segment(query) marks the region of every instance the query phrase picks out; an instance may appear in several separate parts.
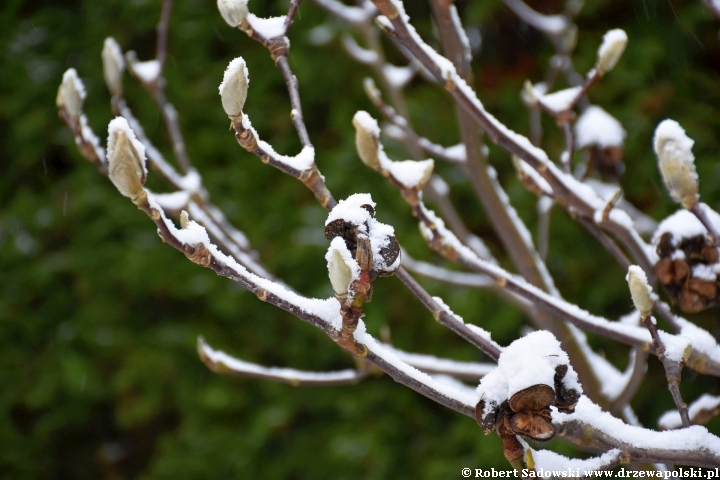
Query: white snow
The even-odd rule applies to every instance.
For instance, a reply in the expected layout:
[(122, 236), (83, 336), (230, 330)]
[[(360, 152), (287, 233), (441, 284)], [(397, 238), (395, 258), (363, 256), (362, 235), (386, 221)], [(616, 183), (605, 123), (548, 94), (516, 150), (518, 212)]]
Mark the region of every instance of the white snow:
[(108, 124), (107, 157), (109, 162), (112, 162), (114, 153), (114, 148), (116, 143), (117, 137), (121, 132), (125, 134), (127, 138), (131, 143), (138, 155), (140, 160), (140, 165), (145, 176), (147, 175), (145, 147), (137, 138), (134, 132), (128, 124), (127, 120), (123, 117), (117, 117)]
[(365, 345), (370, 351), (410, 377), (431, 388), (443, 395), (458, 402), (474, 408), (478, 400), (476, 396), (465, 390), (456, 388), (443, 382), (440, 382), (425, 373), (420, 371), (401, 360), (396, 353), (386, 348), (365, 331), (365, 326), (361, 319), (357, 330), (354, 334), (354, 338), (359, 342)]
[(293, 157), (282, 155), (276, 152), (270, 144), (260, 139), (259, 135), (252, 125), (247, 114), (243, 114), (242, 119), (242, 124), (244, 128), (250, 130), (253, 134), (259, 147), (266, 152), (269, 156), (283, 164), (300, 172), (304, 171), (312, 167), (315, 157), (315, 151), (313, 146), (304, 146), (300, 153)]
[(496, 368), (496, 365), (491, 363), (465, 362), (442, 358), (431, 355), (421, 354), (402, 351), (387, 344), (383, 344), (383, 347), (391, 351), (402, 360), (412, 366), (426, 372), (441, 372), (445, 374), (450, 375), (468, 378), (472, 378), (476, 380), (486, 375)]
[(150, 83), (156, 81), (159, 76), (160, 72), (160, 64), (158, 60), (151, 60), (149, 61), (132, 63), (131, 66), (133, 73), (144, 83)]
[(524, 21), (545, 34), (554, 36), (562, 34), (567, 27), (568, 22), (564, 16), (560, 15), (544, 15), (537, 12), (528, 6), (522, 0), (509, 0), (504, 3), (510, 8)]
[(343, 200), (340, 200), (336, 206), (331, 211), (326, 219), (325, 226), (335, 220), (340, 219), (358, 226), (364, 231), (363, 225), (373, 218), (366, 209), (361, 207), (363, 205), (370, 205), (374, 210), (375, 205), (370, 194), (354, 194)]
[(472, 59), (471, 48), (471, 44), (467, 34), (465, 30), (463, 29), (461, 20), (455, 4), (451, 3), (449, 7), (449, 11), (451, 20), (454, 28), (464, 48), (465, 57), (465, 61), (469, 63)]
[[(688, 414), (691, 420), (697, 416), (701, 411), (712, 411), (716, 409), (720, 406), (720, 396), (713, 396), (708, 394), (704, 394), (688, 406)], [(663, 414), (658, 421), (658, 426), (662, 429), (668, 430), (680, 428), (683, 425), (678, 410), (672, 410)]]
[(718, 264), (710, 265), (698, 264), (692, 267), (692, 272), (691, 277), (706, 280), (713, 282), (717, 280), (717, 270), (719, 266)]
[[(421, 188), (430, 179), (434, 166), (434, 161), (431, 159), (419, 161), (412, 160), (400, 161), (393, 161), (388, 158), (381, 143), (377, 141), (377, 156), (381, 173), (390, 175), (403, 186), (407, 188)], [(380, 134), (380, 129), (376, 120), (365, 111), (357, 111), (353, 118), (353, 123), (356, 127), (366, 131), (372, 135), (377, 139)]]
[(590, 146), (597, 146), (602, 149), (612, 147), (623, 147), (626, 133), (619, 121), (605, 111), (601, 107), (593, 105), (587, 108), (578, 118), (574, 126), (576, 147), (580, 149)]
[(593, 457), (586, 459), (572, 459), (549, 450), (533, 450), (532, 453), (535, 464), (535, 473), (537, 477), (551, 478), (579, 478), (585, 476), (586, 472), (599, 470), (608, 465), (613, 464), (621, 457), (622, 453), (619, 449), (612, 449), (597, 457)]
[[(683, 239), (690, 238), (699, 235), (707, 235), (707, 230), (694, 214), (682, 208), (665, 219), (659, 224), (656, 231), (653, 236), (652, 240), (653, 244), (657, 244), (664, 233), (668, 233), (672, 234), (673, 244), (677, 248)], [(720, 229), (720, 214), (706, 207), (706, 211), (711, 221)]]
[[(82, 139), (91, 144), (96, 153), (98, 157), (102, 162), (106, 162), (106, 156), (105, 151), (103, 147), (101, 147), (99, 138), (96, 136), (94, 132), (88, 124), (87, 118), (84, 114), (80, 114), (80, 128)], [(80, 139), (76, 137), (76, 141), (77, 143)]]
[(351, 35), (347, 34), (342, 36), (342, 43), (349, 55), (356, 61), (365, 65), (371, 65), (379, 61), (379, 56), (375, 51), (361, 47)]
[(190, 193), (183, 190), (164, 194), (154, 194), (157, 201), (165, 210), (178, 211), (187, 207), (190, 197)]
[(555, 370), (557, 366), (563, 364), (568, 366), (568, 371), (563, 380), (564, 386), (577, 390), (581, 395), (582, 389), (578, 382), (577, 375), (570, 364), (568, 356), (562, 349), (558, 340), (549, 331), (535, 331), (515, 341), (505, 348), (498, 360), (498, 367), (481, 379), (477, 391), (480, 399), (485, 400), (486, 404), (485, 413), (511, 397), (516, 393), (529, 387), (540, 384), (549, 386), (554, 390), (554, 382)]
[(314, 381), (321, 382), (351, 380), (357, 379), (358, 373), (356, 370), (350, 369), (332, 372), (317, 372), (303, 371), (289, 368), (271, 367), (267, 367), (235, 358), (220, 350), (214, 349), (200, 339), (198, 346), (202, 352), (211, 362), (221, 364), (238, 374), (267, 376), (286, 380), (290, 382), (296, 381), (303, 382)]
[(382, 68), (383, 74), (386, 78), (388, 82), (396, 88), (400, 89), (406, 86), (414, 76), (417, 70), (411, 66), (404, 66), (400, 67), (387, 63), (385, 63)]
[(261, 18), (251, 13), (246, 17), (250, 25), (253, 30), (262, 36), (267, 39), (284, 36), (285, 34), (285, 22), (287, 18), (285, 15), (276, 17), (265, 18)]
[(568, 414), (553, 411), (553, 424), (558, 428), (562, 428), (563, 424), (574, 421), (578, 421), (599, 432), (637, 449), (655, 449), (669, 451), (687, 450), (706, 451), (715, 455), (720, 451), (720, 439), (701, 426), (692, 426), (684, 429), (659, 432), (644, 428), (628, 425), (621, 420), (604, 411), (585, 396), (582, 396), (576, 406), (574, 413)]
[(540, 91), (536, 90), (534, 92), (538, 101), (546, 107), (556, 113), (556, 114), (570, 109), (572, 102), (576, 99), (583, 87), (580, 86), (565, 89), (549, 94), (544, 94)]

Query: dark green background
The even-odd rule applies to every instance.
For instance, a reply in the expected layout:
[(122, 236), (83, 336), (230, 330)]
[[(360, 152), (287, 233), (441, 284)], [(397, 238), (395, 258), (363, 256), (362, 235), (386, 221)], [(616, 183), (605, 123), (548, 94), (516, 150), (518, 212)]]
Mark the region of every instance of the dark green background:
[[(194, 264), (160, 242), (150, 221), (79, 155), (69, 132), (58, 119), (54, 99), (63, 71), (76, 67), (87, 88), (86, 114), (103, 144), (111, 114), (100, 66), (101, 41), (109, 35), (144, 60), (153, 56), (159, 1), (4, 1), (0, 15), (0, 455), (0, 478), (87, 479), (158, 478), (460, 478), (461, 467), (507, 468), (497, 437), (484, 437), (474, 421), (442, 408), (385, 377), (371, 378), (354, 387), (306, 388), (214, 375), (196, 358), (195, 339), (202, 333), (212, 345), (244, 359), (270, 365), (325, 370), (352, 367), (353, 361), (320, 332)], [(268, 266), (297, 290), (311, 296), (330, 296), (325, 267), (324, 212), (302, 185), (240, 149), (228, 129), (216, 90), (228, 61), (241, 54), (248, 62), (251, 80), (246, 110), (262, 137), (282, 153), (293, 154), (300, 148), (289, 118), (289, 103), (282, 79), (265, 50), (222, 21), (212, 0), (177, 0), (173, 13), (167, 66), (168, 96), (177, 107), (191, 158), (202, 173), (213, 199), (248, 236)], [(720, 197), (718, 156), (720, 124), (720, 24), (696, 1), (590, 1), (581, 15), (576, 64), (581, 73), (590, 68), (604, 31), (618, 26), (629, 32), (630, 44), (618, 67), (590, 91), (590, 99), (617, 117), (628, 131), (625, 185), (627, 197), (658, 220), (675, 209), (663, 191), (650, 146), (654, 125), (669, 116), (679, 121), (694, 140), (703, 199), (717, 209)], [(380, 220), (395, 225), (399, 241), (416, 257), (437, 260), (420, 240), (415, 223), (395, 189), (364, 168), (355, 156), (351, 117), (360, 108), (378, 116), (362, 93), (361, 79), (370, 72), (348, 60), (336, 36), (326, 47), (311, 45), (308, 32), (328, 19), (314, 4), (304, 3), (291, 33), (290, 62), (299, 80), (306, 120), (317, 151), (317, 163), (337, 199), (360, 191), (373, 194)], [(479, 95), (489, 109), (516, 131), (527, 132), (527, 116), (518, 96), (523, 80), (541, 81), (552, 49), (539, 34), (519, 22), (498, 0), (459, 3), (463, 19), (483, 32), (483, 48), (473, 61)], [(623, 272), (596, 242), (559, 210), (554, 215), (549, 266), (564, 296), (593, 312), (615, 318), (631, 309)], [(467, 360), (481, 359), (475, 350), (444, 329), (393, 278), (377, 280), (366, 320), (372, 334), (387, 325), (398, 348)], [(490, 330), (496, 340), (505, 345), (518, 336), (525, 321), (518, 312), (487, 293), (423, 282), (467, 320)], [(406, 91), (417, 131), (447, 146), (458, 141), (452, 104), (442, 90), (416, 79)], [(647, 426), (673, 406), (659, 361), (649, 361), (650, 374), (632, 405)], [(440, 164), (467, 223), (506, 261), (461, 172)], [(162, 152), (171, 153), (158, 109), (132, 80), (126, 77), (127, 99)], [(536, 200), (516, 180), (507, 155), (491, 145), (491, 159), (522, 217), (534, 226)], [(685, 372), (682, 390), (686, 399), (720, 391), (718, 380)], [(408, 12), (424, 38), (433, 38), (427, 4), (413, 0)], [(627, 349), (593, 336), (590, 341), (621, 368), (625, 366)], [(251, 10), (262, 16), (283, 14), (287, 3), (252, 0)], [(551, 120), (545, 119), (547, 149), (556, 159), (563, 142)], [(692, 317), (717, 335), (717, 309)], [(561, 1), (533, 2), (543, 12), (559, 11)], [(397, 160), (406, 154), (390, 143), (387, 148)], [(162, 192), (164, 186), (151, 176), (149, 187)], [(330, 19), (337, 35), (346, 27)], [(717, 419), (708, 428), (720, 432)]]

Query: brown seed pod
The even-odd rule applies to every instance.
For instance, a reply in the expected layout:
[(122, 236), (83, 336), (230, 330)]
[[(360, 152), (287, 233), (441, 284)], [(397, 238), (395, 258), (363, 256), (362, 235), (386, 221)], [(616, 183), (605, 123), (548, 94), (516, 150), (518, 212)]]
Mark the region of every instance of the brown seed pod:
[(549, 418), (549, 412), (547, 416), (536, 413), (517, 413), (511, 417), (510, 422), (511, 429), (514, 433), (528, 437), (538, 441), (546, 441), (551, 439), (555, 434), (555, 429)]
[(565, 364), (561, 364), (556, 367), (556, 372), (554, 377), (555, 391), (555, 399), (554, 404), (562, 413), (570, 413), (574, 412), (575, 406), (579, 400), (580, 396), (578, 392), (574, 389), (568, 389), (562, 381), (567, 373), (569, 367)]
[(381, 276), (388, 275), (392, 274), (392, 272), (384, 272), (384, 270), (388, 268), (395, 262), (398, 257), (400, 253), (400, 247), (397, 239), (393, 236), (388, 237), (388, 242), (386, 246), (380, 249), (380, 254), (382, 257), (385, 265), (384, 265), (382, 270), (378, 270), (378, 274)]
[(513, 412), (533, 412), (542, 410), (554, 403), (555, 393), (549, 385), (538, 384), (522, 390), (514, 394), (509, 401), (509, 406)]

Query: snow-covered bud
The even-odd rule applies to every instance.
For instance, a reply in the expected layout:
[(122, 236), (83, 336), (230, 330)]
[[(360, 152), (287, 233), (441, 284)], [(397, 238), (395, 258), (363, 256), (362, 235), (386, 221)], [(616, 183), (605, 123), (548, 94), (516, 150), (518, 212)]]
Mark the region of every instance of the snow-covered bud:
[(112, 36), (105, 39), (101, 56), (102, 57), (103, 73), (108, 89), (112, 95), (119, 95), (122, 90), (122, 78), (125, 68), (125, 63), (121, 48)]
[(687, 136), (683, 128), (675, 121), (667, 119), (660, 123), (656, 129), (654, 139), (654, 147), (658, 160), (659, 168), (665, 185), (673, 199), (681, 204), (689, 210), (699, 200), (698, 186), (699, 178), (696, 170), (692, 148), (694, 141)]
[(221, 97), (222, 105), (227, 115), (231, 117), (235, 117), (241, 114), (246, 100), (249, 81), (248, 71), (244, 60), (241, 56), (231, 61), (224, 74), (223, 80), (219, 87), (219, 92)]
[(136, 137), (124, 117), (117, 117), (109, 123), (108, 128), (107, 156), (109, 165), (108, 176), (121, 194), (135, 201), (143, 195), (144, 191), (143, 186), (147, 177), (145, 149), (141, 142)]
[(651, 295), (652, 289), (649, 285), (647, 279), (645, 272), (639, 266), (633, 265), (629, 267), (626, 279), (628, 283), (633, 302), (635, 307), (640, 313), (643, 318), (650, 316), (654, 303)]
[(523, 85), (523, 89), (521, 92), (521, 98), (527, 106), (531, 106), (536, 105), (538, 101), (534, 86), (529, 80), (525, 80)]
[(186, 210), (182, 210), (180, 216), (180, 224), (182, 229), (186, 229), (188, 228), (189, 220), (189, 215), (187, 211)]
[(326, 255), (327, 264), (329, 276), (332, 286), (336, 294), (340, 296), (347, 294), (351, 283), (359, 274), (359, 267), (357, 263), (353, 258), (342, 237), (335, 237), (331, 242), (330, 246)]
[(377, 171), (381, 168), (379, 156), (379, 147), (380, 149), (379, 138), (380, 130), (376, 120), (364, 111), (358, 111), (354, 116), (352, 121), (356, 131), (356, 147), (361, 160), (365, 165)]
[(626, 32), (621, 29), (614, 29), (609, 31), (604, 35), (602, 43), (598, 50), (597, 59), (597, 69), (602, 74), (607, 73), (615, 67), (622, 55), (627, 45), (628, 39)]
[(80, 117), (84, 100), (86, 95), (83, 83), (80, 80), (75, 69), (71, 68), (64, 73), (62, 81), (58, 89), (56, 100), (56, 105), (60, 108), (65, 108), (69, 116), (76, 120)]
[(217, 0), (217, 6), (220, 13), (223, 18), (230, 27), (235, 27), (248, 16), (247, 0)]

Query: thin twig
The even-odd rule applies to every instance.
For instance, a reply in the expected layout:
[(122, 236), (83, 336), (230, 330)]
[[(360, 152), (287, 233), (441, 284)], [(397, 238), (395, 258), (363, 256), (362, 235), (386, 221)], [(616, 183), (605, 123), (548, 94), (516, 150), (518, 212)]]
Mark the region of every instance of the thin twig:
[(442, 306), (421, 287), (413, 277), (406, 272), (404, 268), (400, 267), (396, 272), (395, 275), (423, 304), (432, 314), (435, 319), (442, 325), (448, 328), (459, 335), (470, 343), (478, 348), (494, 360), (498, 359), (502, 349), (498, 344), (490, 339), (489, 335), (485, 336), (479, 335), (475, 330), (470, 328), (457, 316), (448, 312), (446, 307)]
[(641, 317), (642, 322), (651, 334), (655, 352), (662, 363), (665, 370), (668, 383), (668, 387), (678, 410), (684, 427), (690, 427), (690, 421), (687, 406), (682, 399), (679, 389), (679, 384), (681, 380), (681, 375), (682, 365), (678, 362), (668, 359), (665, 354), (666, 348), (664, 343), (658, 334), (654, 318), (650, 316)]

